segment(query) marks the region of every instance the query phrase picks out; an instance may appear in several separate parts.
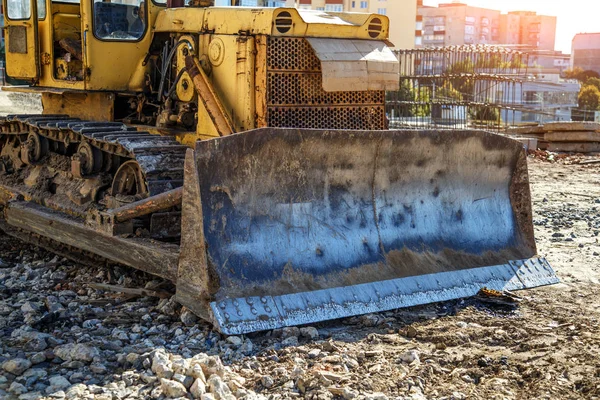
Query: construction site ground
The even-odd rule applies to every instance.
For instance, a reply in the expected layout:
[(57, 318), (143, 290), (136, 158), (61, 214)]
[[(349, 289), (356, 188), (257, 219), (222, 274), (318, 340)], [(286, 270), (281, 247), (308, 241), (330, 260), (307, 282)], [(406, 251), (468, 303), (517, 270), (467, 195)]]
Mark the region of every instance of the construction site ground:
[(173, 287), (146, 274), (123, 267), (88, 268), (0, 233), (0, 399), (137, 399), (169, 397), (215, 399), (299, 398), (390, 399), (600, 399), (600, 173), (600, 156), (567, 156), (538, 152), (529, 156), (535, 229), (539, 253), (547, 257), (563, 283), (515, 293), (523, 299), (516, 305), (501, 304), (480, 298), (458, 300), (316, 324), (311, 327), (289, 328), (237, 337), (224, 337), (174, 302)]

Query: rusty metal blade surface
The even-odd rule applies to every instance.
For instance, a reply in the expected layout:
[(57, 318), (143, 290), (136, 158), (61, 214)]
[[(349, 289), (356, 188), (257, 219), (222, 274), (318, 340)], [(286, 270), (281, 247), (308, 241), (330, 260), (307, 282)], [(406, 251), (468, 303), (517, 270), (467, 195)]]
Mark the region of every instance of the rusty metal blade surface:
[[(222, 300), (285, 296), (304, 293), (310, 295), (335, 288), (336, 297), (344, 287), (372, 284), (375, 289), (381, 282), (413, 277), (420, 283), (424, 276), (449, 273), (448, 277), (461, 276), (469, 287), (469, 279), (477, 279), (469, 270), (492, 266), (515, 269), (509, 262), (515, 260), (527, 260), (535, 255), (526, 155), (520, 143), (497, 135), (474, 131), (336, 131), (265, 128), (198, 143), (187, 164), (183, 205), (183, 220), (191, 222), (182, 232), (182, 255), (179, 269), (181, 297), (193, 306), (196, 301), (217, 304)], [(360, 311), (350, 308), (340, 313), (320, 313), (320, 319), (335, 318)], [(452, 299), (467, 292), (458, 290)], [(440, 297), (432, 296), (430, 301), (439, 301)]]

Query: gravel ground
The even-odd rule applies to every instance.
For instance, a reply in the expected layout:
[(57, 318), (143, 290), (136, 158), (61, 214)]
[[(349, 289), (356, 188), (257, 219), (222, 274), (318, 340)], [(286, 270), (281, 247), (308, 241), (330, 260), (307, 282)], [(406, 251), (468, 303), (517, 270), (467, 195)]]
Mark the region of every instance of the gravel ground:
[[(171, 397), (213, 399), (307, 398), (314, 399), (510, 399), (515, 398), (580, 399), (600, 398), (600, 345), (598, 284), (600, 276), (600, 185), (599, 164), (575, 164), (590, 158), (549, 156), (542, 152), (530, 158), (536, 229), (540, 254), (546, 255), (564, 283), (517, 293), (524, 298), (517, 306), (489, 303), (481, 299), (468, 299), (357, 317), (300, 328), (289, 328), (244, 336), (223, 337), (170, 299), (173, 287), (150, 276), (124, 267), (87, 268), (0, 234), (0, 399), (138, 399)], [(151, 289), (156, 297), (127, 295), (96, 289), (93, 282)]]

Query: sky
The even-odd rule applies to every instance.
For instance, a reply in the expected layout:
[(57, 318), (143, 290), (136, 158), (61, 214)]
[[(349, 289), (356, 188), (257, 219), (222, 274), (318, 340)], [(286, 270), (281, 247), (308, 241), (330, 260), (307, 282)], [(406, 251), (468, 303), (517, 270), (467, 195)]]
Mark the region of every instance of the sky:
[[(571, 48), (571, 42), (575, 34), (585, 32), (600, 32), (600, 0), (481, 0), (462, 0), (461, 2), (472, 6), (499, 10), (504, 13), (511, 11), (536, 11), (538, 14), (556, 16), (557, 20), (556, 43), (556, 49), (570, 54)], [(424, 5), (432, 6), (436, 6), (440, 3), (449, 3), (453, 0), (424, 0)]]

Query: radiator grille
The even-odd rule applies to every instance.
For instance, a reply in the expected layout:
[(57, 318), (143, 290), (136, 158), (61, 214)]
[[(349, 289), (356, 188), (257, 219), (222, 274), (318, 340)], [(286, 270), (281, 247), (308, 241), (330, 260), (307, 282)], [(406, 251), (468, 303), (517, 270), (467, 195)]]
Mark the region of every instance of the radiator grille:
[(367, 129), (376, 130), (385, 129), (386, 125), (384, 103), (385, 91), (359, 91), (325, 92), (322, 88), (322, 83), (320, 63), (308, 42), (302, 38), (269, 37), (267, 52), (267, 125), (273, 127), (310, 128), (321, 129)]

